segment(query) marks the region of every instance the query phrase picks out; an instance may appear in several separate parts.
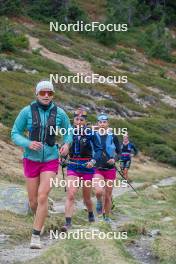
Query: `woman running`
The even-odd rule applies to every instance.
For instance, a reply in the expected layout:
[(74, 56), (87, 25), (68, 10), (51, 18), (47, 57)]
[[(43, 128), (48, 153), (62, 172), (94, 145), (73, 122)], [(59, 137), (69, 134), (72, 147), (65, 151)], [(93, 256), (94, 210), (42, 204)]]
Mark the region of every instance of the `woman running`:
[(66, 232), (70, 228), (72, 224), (72, 217), (74, 209), (74, 203), (76, 192), (78, 191), (78, 187), (74, 184), (82, 179), (83, 186), (82, 189), (84, 204), (86, 205), (88, 213), (88, 222), (94, 222), (95, 220), (93, 210), (93, 206), (91, 198), (91, 183), (93, 176), (94, 172), (94, 168), (93, 168), (95, 164), (101, 157), (102, 148), (98, 139), (96, 135), (92, 131), (91, 129), (86, 126), (87, 120), (87, 113), (82, 109), (78, 109), (74, 114), (74, 129), (73, 142), (70, 148), (69, 155), (69, 163), (67, 173), (68, 177), (66, 205), (65, 206), (65, 223), (61, 230), (62, 232)]
[[(98, 127), (99, 129), (97, 133), (103, 149), (102, 154), (102, 158), (98, 163), (97, 161), (94, 178), (95, 188), (95, 192), (97, 200), (96, 209), (98, 215), (102, 215), (103, 213), (103, 218), (105, 222), (110, 222), (110, 218), (109, 215), (111, 211), (112, 203), (112, 193), (114, 180), (116, 179), (116, 172), (115, 163), (116, 159), (120, 152), (120, 147), (119, 142), (117, 136), (113, 134), (111, 130), (109, 128), (109, 124), (108, 117), (106, 114), (102, 113), (98, 116)], [(101, 186), (103, 181), (105, 186)]]
[(120, 167), (123, 172), (123, 174), (126, 180), (129, 180), (128, 175), (128, 171), (130, 167), (131, 163), (131, 154), (134, 153), (135, 157), (138, 153), (138, 151), (134, 144), (130, 143), (129, 140), (128, 135), (125, 135), (123, 138), (123, 142), (121, 146), (121, 150), (120, 163)]
[[(67, 132), (64, 137), (64, 144), (60, 150), (60, 155), (67, 155), (69, 150), (69, 145), (72, 141), (72, 135), (69, 135), (68, 131), (71, 126), (69, 119), (65, 112), (61, 108), (57, 107), (53, 101), (54, 89), (52, 83), (46, 80), (38, 83), (35, 90), (36, 96), (36, 100), (22, 109), (16, 119), (11, 132), (12, 141), (17, 145), (23, 147), (24, 151), (23, 165), (27, 188), (30, 208), (31, 208), (34, 214), (34, 220), (30, 248), (40, 249), (41, 245), (40, 236), (42, 228), (44, 225), (45, 219), (48, 214), (48, 196), (51, 189), (49, 180), (56, 176), (58, 169), (58, 156), (59, 158), (58, 147), (55, 141), (56, 141), (55, 134), (50, 133), (50, 128), (65, 128)], [(27, 132), (28, 136), (24, 133)]]

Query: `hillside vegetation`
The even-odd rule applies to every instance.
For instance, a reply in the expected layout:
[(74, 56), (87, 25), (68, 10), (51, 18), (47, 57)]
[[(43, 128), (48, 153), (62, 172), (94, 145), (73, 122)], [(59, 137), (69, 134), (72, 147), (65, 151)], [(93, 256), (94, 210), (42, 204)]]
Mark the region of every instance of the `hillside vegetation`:
[[(90, 113), (90, 121), (95, 123), (95, 116), (99, 111), (104, 111), (110, 114), (112, 126), (117, 127), (127, 127), (131, 138), (142, 152), (160, 161), (176, 165), (176, 145), (175, 141), (176, 131), (175, 117), (176, 99), (175, 82), (176, 78), (175, 65), (176, 58), (175, 54), (175, 40), (176, 32), (174, 26), (174, 11), (168, 19), (168, 10), (175, 11), (175, 6), (169, 0), (164, 10), (162, 3), (152, 7), (151, 1), (145, 1), (145, 13), (139, 13), (141, 6), (136, 3), (139, 1), (127, 1), (126, 6), (121, 4), (118, 9), (116, 1), (90, 1), (89, 4), (80, 0), (78, 1), (60, 1), (63, 5), (61, 9), (58, 1), (58, 12), (53, 13), (54, 7), (49, 1), (42, 2), (38, 1), (24, 1), (24, 7), (22, 12), (20, 1), (10, 1), (15, 4), (6, 6), (4, 2), (2, 15), (9, 15), (0, 17), (0, 64), (1, 68), (0, 77), (0, 122), (8, 128), (1, 130), (2, 137), (9, 141), (9, 131), (19, 110), (34, 98), (33, 94), (35, 83), (41, 79), (48, 78), (50, 73), (69, 76), (75, 74), (74, 68), (80, 63), (79, 71), (98, 73), (106, 77), (110, 75), (128, 77), (128, 83), (115, 85), (101, 84), (56, 84), (56, 100), (68, 113), (72, 117), (71, 111), (81, 105), (86, 106)], [(63, 16), (68, 18), (68, 22), (78, 20), (89, 21), (95, 19), (106, 22), (110, 21), (116, 23), (128, 23), (129, 27), (127, 32), (116, 33), (114, 39), (107, 35), (101, 36), (97, 32), (93, 35), (71, 32), (64, 34), (49, 31), (49, 20), (58, 20), (65, 4), (68, 12)], [(38, 39), (39, 47), (34, 43), (31, 47), (30, 37)], [(16, 18), (12, 11), (15, 5), (16, 11)], [(55, 54), (66, 56), (56, 58)], [(131, 10), (132, 14), (130, 18), (128, 14)], [(125, 11), (126, 17), (121, 18)], [(39, 16), (38, 9), (43, 15)], [(16, 63), (15, 69), (11, 64)], [(46, 8), (47, 4), (51, 8)], [(120, 9), (122, 14), (118, 14)], [(69, 66), (67, 62), (69, 57)]]

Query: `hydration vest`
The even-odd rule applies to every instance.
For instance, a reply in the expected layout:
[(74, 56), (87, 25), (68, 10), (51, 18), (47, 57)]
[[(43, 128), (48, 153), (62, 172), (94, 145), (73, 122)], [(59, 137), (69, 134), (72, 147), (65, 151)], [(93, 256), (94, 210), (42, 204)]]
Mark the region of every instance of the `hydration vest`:
[(73, 142), (70, 148), (69, 154), (70, 156), (70, 158), (76, 157), (85, 158), (91, 158), (92, 156), (93, 151), (92, 144), (91, 140), (89, 135), (82, 134), (84, 135), (73, 135)]
[[(113, 158), (115, 157), (115, 153), (116, 147), (113, 140), (113, 134), (107, 134), (106, 141), (106, 145), (105, 143), (106, 147), (105, 150), (102, 151), (105, 152), (104, 155), (108, 156), (107, 159), (110, 160), (108, 159)], [(96, 133), (97, 137), (98, 137), (100, 142), (101, 142), (101, 137), (99, 133)]]
[(126, 145), (122, 144), (121, 147), (122, 152), (123, 152), (123, 148), (127, 148), (126, 149), (130, 154), (132, 150), (132, 146), (131, 143), (129, 143)]
[(129, 143), (126, 145), (122, 144), (121, 147), (121, 159), (123, 160), (127, 160), (131, 159), (131, 153), (133, 148), (131, 144)]
[(29, 132), (29, 139), (33, 141), (36, 141), (45, 143), (50, 146), (54, 146), (55, 144), (55, 133), (50, 134), (50, 126), (53, 127), (54, 131), (56, 128), (56, 121), (57, 111), (57, 107), (55, 104), (54, 106), (50, 111), (48, 119), (44, 129), (43, 140), (42, 139), (42, 125), (38, 107), (37, 103), (34, 103), (30, 105), (32, 114), (32, 127)]

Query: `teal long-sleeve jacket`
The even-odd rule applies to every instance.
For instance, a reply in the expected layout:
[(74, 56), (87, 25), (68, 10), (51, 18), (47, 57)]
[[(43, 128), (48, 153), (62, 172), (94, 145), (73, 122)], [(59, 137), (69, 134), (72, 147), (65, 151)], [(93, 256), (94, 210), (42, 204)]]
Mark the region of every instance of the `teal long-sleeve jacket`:
[[(44, 162), (59, 158), (59, 152), (57, 144), (51, 147), (44, 143), (42, 148), (41, 149), (37, 151), (29, 149), (30, 143), (31, 145), (31, 140), (29, 139), (27, 134), (31, 130), (32, 126), (32, 114), (30, 105), (28, 105), (21, 110), (16, 119), (13, 126), (11, 133), (11, 138), (14, 143), (24, 149), (24, 155), (23, 153), (24, 158), (27, 158), (31, 160), (36, 161)], [(72, 138), (71, 127), (69, 119), (66, 113), (59, 107), (57, 107), (56, 126), (56, 127), (60, 128), (64, 128), (63, 142), (66, 143), (72, 143)], [(54, 107), (54, 103), (52, 103), (49, 109), (44, 111), (44, 110), (39, 107), (39, 112), (41, 120), (42, 129), (42, 133), (44, 133), (44, 129), (51, 109)]]

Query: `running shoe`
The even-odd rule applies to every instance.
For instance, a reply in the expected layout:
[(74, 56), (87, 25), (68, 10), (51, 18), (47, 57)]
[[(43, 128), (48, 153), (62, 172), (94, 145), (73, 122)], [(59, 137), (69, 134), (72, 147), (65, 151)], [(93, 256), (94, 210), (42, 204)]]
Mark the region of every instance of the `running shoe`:
[(41, 249), (42, 248), (41, 244), (40, 237), (41, 236), (37, 235), (32, 234), (30, 246), (31, 249)]
[(104, 222), (109, 223), (110, 225), (111, 221), (110, 217), (104, 214), (103, 213), (103, 218)]
[(98, 215), (102, 214), (102, 201), (101, 200), (97, 200), (96, 207), (96, 211)]
[(63, 232), (67, 232), (71, 227), (71, 225), (69, 224), (65, 224), (61, 227), (60, 231)]
[(91, 224), (91, 222), (95, 222), (95, 217), (93, 213), (93, 215), (89, 215), (88, 213), (88, 220)]

